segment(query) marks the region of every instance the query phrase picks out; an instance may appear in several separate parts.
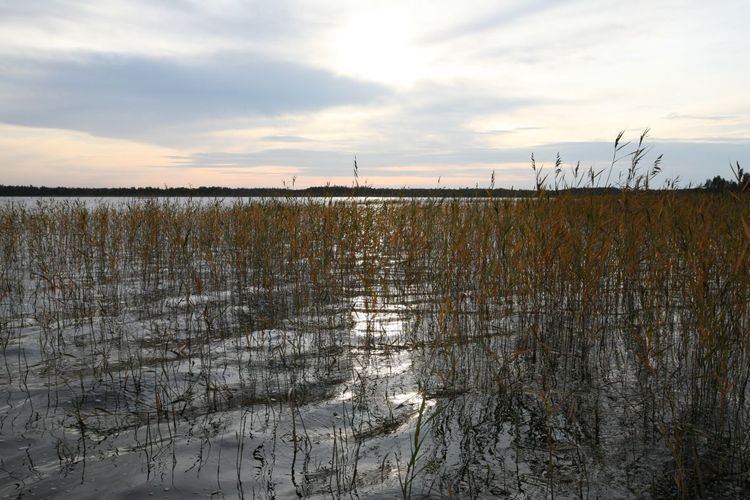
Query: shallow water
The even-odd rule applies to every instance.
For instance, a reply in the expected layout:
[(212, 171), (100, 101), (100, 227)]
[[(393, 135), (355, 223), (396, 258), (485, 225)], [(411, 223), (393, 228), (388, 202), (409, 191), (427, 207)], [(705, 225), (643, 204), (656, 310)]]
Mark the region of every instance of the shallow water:
[[(4, 351), (5, 370), (0, 381), (8, 390), (2, 409), (0, 454), (3, 458), (2, 495), (67, 496), (129, 495), (151, 493), (176, 497), (190, 492), (199, 494), (313, 496), (358, 489), (393, 493), (399, 488), (391, 466), (382, 461), (389, 454), (398, 455), (407, 443), (415, 406), (420, 402), (411, 368), (413, 352), (387, 347), (403, 333), (403, 307), (382, 307), (376, 312), (368, 311), (362, 298), (354, 298), (351, 309), (321, 318), (305, 318), (301, 326), (292, 321), (283, 329), (235, 331), (241, 318), (226, 310), (221, 331), (207, 331), (205, 315), (224, 307), (232, 295), (228, 291), (211, 295), (163, 298), (160, 317), (150, 317), (125, 309), (115, 318), (94, 317), (89, 324), (68, 324), (52, 331), (32, 317), (21, 317)], [(335, 321), (320, 332), (304, 332), (304, 325), (334, 317)]]
[[(72, 497), (154, 495), (177, 498), (187, 494), (252, 497), (401, 496), (421, 408), (425, 422), (417, 438), (426, 440), (414, 465), (413, 496), (449, 494), (450, 488), (477, 497), (512, 494), (536, 496), (548, 492), (546, 436), (534, 427), (542, 401), (530, 385), (523, 398), (508, 405), (510, 396), (491, 392), (492, 380), (470, 380), (446, 369), (462, 372), (493, 362), (486, 352), (502, 352), (502, 345), (511, 345), (507, 331), (463, 346), (434, 346), (423, 344), (433, 320), (416, 315), (426, 304), (416, 296), (400, 303), (357, 294), (318, 313), (311, 307), (279, 322), (276, 328), (257, 330), (244, 324), (249, 306), (240, 304), (230, 289), (209, 294), (159, 297), (140, 311), (126, 304), (117, 315), (104, 316), (102, 310), (78, 319), (51, 319), (64, 312), (54, 303), (10, 319), (11, 337), (4, 349), (5, 370), (0, 381), (8, 389), (0, 414), (1, 496)], [(581, 455), (579, 439), (561, 431), (555, 437), (555, 488), (575, 496), (586, 488), (586, 495), (627, 496), (633, 494), (616, 466)], [(616, 424), (602, 438), (624, 445), (622, 429)], [(260, 303), (264, 290), (250, 290), (250, 303)], [(614, 407), (607, 419), (623, 418)], [(656, 455), (668, 461), (666, 452), (655, 450)], [(562, 420), (556, 427), (569, 428)]]
[[(689, 434), (700, 465), (722, 464), (704, 495), (743, 497), (743, 482), (724, 471), (743, 471), (742, 457), (717, 454), (717, 437), (702, 431), (691, 434), (681, 425), (688, 408), (699, 408), (682, 373), (690, 373), (695, 346), (680, 331), (687, 323), (685, 299), (670, 298), (663, 312), (642, 307), (614, 273), (601, 280), (597, 304), (613, 304), (607, 314), (585, 313), (575, 287), (556, 291), (542, 278), (540, 288), (484, 297), (479, 264), (471, 260), (447, 273), (422, 255), (374, 252), (381, 234), (341, 251), (347, 240), (329, 242), (324, 231), (314, 235), (308, 257), (288, 241), (274, 242), (276, 226), (257, 224), (271, 251), (250, 241), (238, 252), (221, 216), (215, 219), (221, 246), (200, 247), (192, 222), (196, 213), (185, 207), (185, 229), (178, 218), (161, 226), (151, 247), (138, 211), (131, 222), (142, 231), (135, 236), (102, 231), (98, 244), (83, 247), (45, 211), (63, 206), (61, 221), (90, 221), (94, 211), (44, 201), (24, 213), (31, 223), (46, 222), (45, 230), (3, 240), (4, 284), (0, 298), (0, 388), (0, 497), (64, 498), (207, 497), (251, 498), (396, 497), (633, 498), (675, 496), (678, 471), (676, 439)], [(650, 349), (644, 359), (628, 331), (654, 317), (661, 318), (666, 349)], [(749, 412), (733, 386), (723, 423), (741, 428)], [(128, 207), (122, 211), (98, 213), (108, 225)], [(330, 267), (314, 267), (330, 253)], [(365, 207), (368, 216), (377, 217), (377, 207)], [(666, 371), (650, 370), (658, 362)]]

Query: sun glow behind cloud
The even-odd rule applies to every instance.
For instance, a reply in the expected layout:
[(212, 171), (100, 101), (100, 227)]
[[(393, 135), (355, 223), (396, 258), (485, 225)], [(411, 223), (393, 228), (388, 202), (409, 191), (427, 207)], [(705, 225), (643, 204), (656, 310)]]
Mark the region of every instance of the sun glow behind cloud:
[(410, 84), (425, 76), (427, 63), (427, 51), (419, 49), (412, 37), (414, 20), (401, 13), (396, 6), (385, 9), (354, 13), (344, 22), (342, 27), (334, 32), (330, 44), (331, 53), (330, 64), (334, 70), (343, 74), (391, 85), (401, 86)]

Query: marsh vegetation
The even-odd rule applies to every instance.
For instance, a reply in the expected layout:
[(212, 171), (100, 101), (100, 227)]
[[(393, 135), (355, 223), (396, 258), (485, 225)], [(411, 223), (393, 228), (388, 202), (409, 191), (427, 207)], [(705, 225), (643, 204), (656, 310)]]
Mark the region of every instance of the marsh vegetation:
[(144, 200), (117, 205), (46, 201), (30, 206), (8, 203), (0, 206), (0, 344), (2, 351), (0, 422), (0, 497), (163, 495), (181, 497), (186, 494), (252, 498), (339, 497), (747, 497), (750, 492), (750, 203), (746, 195), (627, 190), (612, 195), (540, 195), (531, 199), (450, 199), (367, 202), (291, 200), (221, 204)]

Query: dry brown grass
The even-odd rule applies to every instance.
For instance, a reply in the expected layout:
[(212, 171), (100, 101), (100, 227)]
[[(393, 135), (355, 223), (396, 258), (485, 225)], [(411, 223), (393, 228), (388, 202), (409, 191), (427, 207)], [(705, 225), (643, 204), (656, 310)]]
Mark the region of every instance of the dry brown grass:
[[(518, 454), (534, 444), (542, 448), (550, 494), (555, 490), (556, 464), (567, 456), (585, 479), (587, 460), (623, 446), (646, 457), (657, 446), (669, 450), (672, 459), (653, 483), (652, 495), (704, 496), (728, 484), (747, 492), (750, 467), (750, 251), (750, 200), (748, 196), (669, 191), (649, 192), (626, 190), (618, 194), (541, 196), (533, 199), (445, 200), (360, 203), (299, 200), (204, 205), (162, 201), (132, 201), (126, 207), (48, 201), (29, 208), (6, 205), (0, 208), (3, 344), (13, 343), (12, 323), (26, 300), (50, 337), (40, 340), (51, 353), (63, 351), (61, 331), (72, 324), (91, 335), (92, 371), (107, 374), (111, 330), (101, 326), (127, 308), (146, 316), (163, 312), (165, 297), (185, 297), (187, 325), (197, 317), (202, 326), (177, 342), (166, 338), (163, 353), (202, 349), (213, 336), (248, 338), (257, 331), (298, 321), (299, 329), (326, 336), (321, 320), (331, 311), (348, 310), (351, 298), (365, 295), (371, 308), (388, 301), (405, 304), (414, 324), (395, 343), (424, 353), (420, 382), (425, 394), (434, 396), (474, 393), (493, 398), (499, 414), (514, 427)], [(154, 384), (156, 414), (164, 410), (164, 401), (182, 398), (167, 378)], [(206, 399), (220, 407), (223, 393), (205, 383)], [(191, 305), (191, 296), (216, 294), (214, 303)], [(236, 321), (229, 319), (231, 307), (249, 309)], [(129, 360), (134, 367), (143, 362), (135, 353)]]

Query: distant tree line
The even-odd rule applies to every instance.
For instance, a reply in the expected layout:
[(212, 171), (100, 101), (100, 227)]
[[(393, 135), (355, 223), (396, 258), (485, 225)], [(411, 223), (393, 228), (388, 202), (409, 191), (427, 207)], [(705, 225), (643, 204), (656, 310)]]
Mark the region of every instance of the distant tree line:
[[(133, 198), (154, 197), (203, 197), (220, 198), (243, 197), (398, 197), (413, 198), (426, 197), (435, 198), (528, 197), (537, 195), (537, 190), (523, 189), (491, 188), (378, 188), (367, 186), (341, 186), (331, 185), (312, 187), (301, 189), (279, 188), (232, 188), (216, 186), (186, 187), (141, 187), (107, 188), (23, 186), (0, 185), (0, 197), (129, 197)], [(750, 191), (750, 173), (743, 172), (738, 165), (739, 171), (734, 171), (737, 180), (728, 180), (716, 175), (697, 188), (687, 188), (712, 191), (743, 190)], [(609, 194), (621, 192), (617, 187), (580, 187), (563, 189), (545, 190), (548, 195), (553, 196), (565, 193), (592, 194)]]
[(213, 186), (203, 186), (195, 188), (179, 187), (172, 188), (142, 187), (116, 188), (99, 188), (16, 186), (0, 185), (0, 196), (37, 197), (293, 197), (297, 196), (302, 197), (485, 197), (489, 196), (500, 197), (520, 197), (534, 195), (533, 190), (465, 188), (378, 188), (367, 186), (340, 186), (330, 185), (300, 189), (278, 188), (233, 188)]
[(734, 165), (730, 163), (730, 165), (734, 180), (728, 180), (718, 175), (713, 178), (706, 181), (703, 187), (708, 190), (715, 191), (725, 191), (729, 190), (736, 191), (750, 191), (750, 173), (744, 171), (738, 161)]
[(729, 191), (727, 190), (735, 191), (744, 189), (747, 190), (746, 186), (750, 186), (750, 173), (744, 173), (742, 180), (729, 180), (717, 175), (711, 179), (707, 179), (703, 187), (707, 190), (714, 191)]

